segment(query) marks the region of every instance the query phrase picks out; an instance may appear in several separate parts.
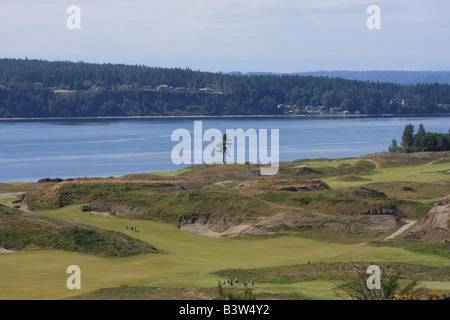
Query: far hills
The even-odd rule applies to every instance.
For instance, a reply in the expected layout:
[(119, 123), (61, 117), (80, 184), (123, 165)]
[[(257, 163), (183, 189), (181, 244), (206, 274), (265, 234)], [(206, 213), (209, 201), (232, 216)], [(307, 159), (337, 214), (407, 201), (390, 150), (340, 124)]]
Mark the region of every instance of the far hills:
[[(402, 85), (412, 85), (424, 83), (433, 83), (450, 84), (450, 71), (408, 71), (386, 70), (359, 71), (341, 70), (339, 71), (315, 71), (295, 73), (290, 73), (290, 75), (309, 76), (322, 77), (339, 78), (351, 80), (394, 83)], [(268, 74), (277, 75), (273, 73), (255, 72), (242, 73), (236, 72), (233, 74), (250, 75), (259, 75)]]
[[(365, 81), (344, 79), (343, 74), (321, 73), (282, 75), (264, 74), (250, 75), (215, 73), (176, 68), (161, 68), (138, 65), (108, 64), (97, 64), (80, 62), (31, 60), (25, 59), (0, 59), (0, 118), (101, 117), (206, 115), (211, 116), (236, 115), (291, 115), (329, 114), (331, 108), (338, 108), (339, 112), (344, 112), (376, 115), (385, 114), (433, 114), (450, 112), (450, 87), (447, 74), (433, 82), (423, 74), (404, 74), (401, 80), (396, 81), (387, 73), (383, 73), (381, 78), (358, 78)], [(406, 85), (390, 82), (415, 83)]]

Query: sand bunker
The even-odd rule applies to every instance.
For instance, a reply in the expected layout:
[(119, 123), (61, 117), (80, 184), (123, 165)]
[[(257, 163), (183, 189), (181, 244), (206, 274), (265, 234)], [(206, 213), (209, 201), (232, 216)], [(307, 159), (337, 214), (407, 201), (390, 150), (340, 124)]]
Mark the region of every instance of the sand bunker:
[(233, 181), (220, 181), (222, 182), (217, 182), (215, 183), (216, 185), (225, 186), (228, 184), (233, 183)]
[(20, 192), (16, 193), (0, 193), (0, 199), (2, 199), (15, 198), (25, 193), (23, 192)]
[(102, 217), (111, 217), (112, 215), (108, 212), (100, 212), (93, 211), (89, 212), (89, 213), (95, 216)]
[(184, 231), (196, 234), (213, 238), (229, 237), (233, 237), (240, 234), (252, 226), (248, 225), (239, 225), (231, 227), (223, 232), (215, 232), (209, 229), (207, 225), (199, 223), (195, 223), (193, 224), (186, 224), (181, 226), (180, 229)]
[(0, 254), (5, 254), (12, 253), (15, 251), (8, 250), (0, 247)]

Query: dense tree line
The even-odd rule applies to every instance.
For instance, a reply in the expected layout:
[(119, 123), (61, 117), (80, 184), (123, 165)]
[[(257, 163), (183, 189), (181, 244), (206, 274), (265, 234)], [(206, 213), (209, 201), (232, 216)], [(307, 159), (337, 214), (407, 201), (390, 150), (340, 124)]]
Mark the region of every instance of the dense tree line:
[[(296, 106), (297, 113), (301, 113), (307, 105), (331, 107), (339, 107), (352, 113), (359, 110), (362, 114), (415, 114), (446, 113), (450, 112), (450, 85), (434, 83), (404, 86), (390, 83), (366, 82), (336, 78), (290, 75), (258, 75), (246, 76), (235, 74), (214, 73), (175, 68), (171, 69), (142, 66), (64, 62), (51, 62), (39, 60), (17, 59), (0, 59), (0, 117), (67, 117), (112, 116), (177, 115), (273, 115), (282, 113), (277, 107), (278, 103)], [(166, 92), (154, 90), (162, 83), (172, 87), (184, 87), (188, 90), (184, 92)], [(214, 89), (214, 93), (199, 92), (200, 87), (210, 87)], [(126, 90), (120, 86), (129, 86)]]
[(422, 123), (421, 125), (420, 123), (417, 133), (414, 134), (414, 126), (412, 124), (408, 124), (405, 128), (402, 137), (400, 146), (395, 138), (393, 140), (388, 152), (395, 152), (407, 153), (416, 152), (441, 151), (450, 151), (450, 128), (448, 133), (436, 133), (426, 132)]
[(366, 81), (383, 82), (389, 82), (407, 85), (423, 83), (436, 83), (434, 82), (450, 84), (450, 71), (318, 71), (314, 72), (297, 73), (299, 75), (326, 76), (331, 77), (338, 77), (346, 79)]

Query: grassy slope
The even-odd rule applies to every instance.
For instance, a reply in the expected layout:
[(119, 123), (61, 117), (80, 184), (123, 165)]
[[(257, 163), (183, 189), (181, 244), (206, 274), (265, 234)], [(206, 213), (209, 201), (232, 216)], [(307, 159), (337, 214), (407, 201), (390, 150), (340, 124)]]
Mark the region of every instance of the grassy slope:
[(155, 248), (144, 242), (135, 239), (122, 233), (110, 231), (70, 221), (31, 214), (27, 214), (11, 208), (5, 207), (0, 205), (0, 247), (13, 251), (24, 250), (55, 249), (63, 250), (73, 252), (80, 252), (99, 256), (114, 257), (122, 257), (139, 254), (158, 252)]

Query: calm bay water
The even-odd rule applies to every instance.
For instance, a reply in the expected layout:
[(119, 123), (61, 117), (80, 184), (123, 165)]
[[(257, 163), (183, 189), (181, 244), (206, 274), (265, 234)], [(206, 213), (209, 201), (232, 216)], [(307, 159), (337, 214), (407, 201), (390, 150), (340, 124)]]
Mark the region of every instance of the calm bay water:
[[(182, 118), (173, 119), (118, 119), (72, 120), (32, 120), (26, 121), (10, 120), (0, 121), (0, 182), (33, 182), (45, 177), (56, 178), (95, 177), (121, 176), (131, 173), (139, 173), (182, 169), (186, 165), (173, 165), (170, 155), (172, 149), (178, 142), (171, 142), (171, 134), (175, 129), (183, 128), (193, 132), (194, 119)], [(203, 129), (216, 128), (223, 132), (227, 129), (280, 129), (280, 161), (290, 161), (302, 158), (331, 158), (363, 155), (386, 150), (394, 138), (400, 141), (405, 125), (411, 123), (417, 129), (420, 124), (424, 124), (426, 130), (434, 132), (448, 132), (450, 125), (450, 117), (361, 118), (330, 119), (305, 118), (202, 118)]]

